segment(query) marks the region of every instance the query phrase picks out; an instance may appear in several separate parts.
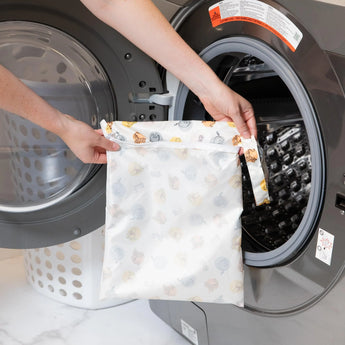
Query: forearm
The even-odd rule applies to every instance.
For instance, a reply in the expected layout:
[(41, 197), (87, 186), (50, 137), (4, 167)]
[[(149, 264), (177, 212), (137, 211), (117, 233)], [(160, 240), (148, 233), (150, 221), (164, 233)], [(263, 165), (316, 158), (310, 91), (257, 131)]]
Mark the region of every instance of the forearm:
[(18, 79), (10, 72), (2, 66), (0, 64), (0, 108), (25, 118), (37, 124), (46, 129), (58, 134), (62, 129), (62, 114), (56, 109), (51, 106)]
[(83, 3), (100, 19), (118, 31), (133, 43), (172, 73), (195, 93), (201, 98), (206, 94), (211, 86), (220, 82), (213, 72), (200, 58), (181, 38), (175, 31), (170, 24), (150, 0), (82, 0)]

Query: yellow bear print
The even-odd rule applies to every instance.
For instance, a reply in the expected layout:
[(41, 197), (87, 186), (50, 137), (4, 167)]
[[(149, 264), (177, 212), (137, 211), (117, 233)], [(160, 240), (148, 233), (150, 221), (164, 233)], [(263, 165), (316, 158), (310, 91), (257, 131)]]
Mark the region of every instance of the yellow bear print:
[(202, 124), (206, 127), (213, 127), (215, 125), (215, 121), (202, 121)]
[(182, 237), (182, 229), (177, 227), (173, 227), (169, 229), (169, 233), (170, 237), (171, 237), (176, 240), (180, 240)]
[(141, 144), (146, 142), (146, 137), (142, 134), (138, 132), (135, 132), (133, 135), (133, 139), (136, 144)]
[(128, 171), (131, 176), (135, 176), (141, 173), (144, 169), (141, 165), (136, 162), (130, 162), (128, 167)]
[(187, 255), (183, 252), (181, 252), (177, 254), (174, 259), (176, 265), (181, 266), (182, 268), (186, 268), (185, 267), (187, 263)]
[(182, 142), (182, 139), (179, 137), (172, 137), (170, 140), (170, 142)]
[(241, 249), (241, 236), (237, 236), (233, 238), (232, 241), (232, 249), (237, 250), (235, 251), (240, 251)]
[(126, 237), (131, 241), (135, 241), (139, 239), (141, 235), (141, 230), (137, 227), (133, 227), (128, 230), (127, 235)]
[(263, 202), (257, 205), (258, 206), (260, 206), (266, 204), (270, 204), (270, 200), (266, 198), (265, 198)]
[(202, 204), (203, 200), (200, 194), (198, 193), (191, 193), (193, 194), (189, 194), (188, 197), (189, 202), (194, 206), (200, 206)]
[(108, 122), (106, 126), (106, 132), (107, 134), (111, 134), (112, 132), (112, 128), (113, 122)]
[(155, 201), (160, 204), (162, 204), (166, 202), (166, 193), (164, 189), (160, 189), (158, 190), (154, 193), (154, 195)]
[(239, 175), (234, 175), (229, 179), (229, 183), (231, 187), (235, 189), (237, 188), (241, 188), (242, 186), (242, 177)]
[(229, 121), (227, 122), (230, 127), (235, 128), (236, 127), (234, 122), (231, 122)]
[(266, 180), (264, 179), (260, 182), (260, 186), (262, 190), (266, 192), (267, 190)]
[(188, 158), (188, 149), (175, 149), (175, 154), (179, 159), (184, 160)]
[(232, 143), (234, 146), (238, 146), (241, 142), (241, 138), (240, 135), (235, 135), (232, 139)]
[(176, 176), (169, 176), (169, 184), (170, 188), (174, 190), (178, 190), (180, 186), (180, 182), (178, 177)]
[(208, 288), (209, 292), (212, 292), (218, 288), (219, 284), (217, 280), (218, 279), (212, 278), (208, 280), (203, 284)]
[(249, 149), (245, 151), (245, 158), (247, 162), (251, 162), (254, 163), (258, 158), (258, 152), (254, 149)]
[(144, 260), (144, 253), (140, 252), (135, 249), (132, 255), (132, 262), (137, 265), (141, 265)]
[(122, 279), (125, 283), (126, 282), (133, 278), (134, 276), (134, 272), (130, 271), (125, 271), (124, 273), (123, 271)]
[(230, 290), (234, 293), (238, 293), (242, 291), (243, 289), (243, 282), (239, 280), (233, 280), (230, 284)]
[(128, 128), (132, 127), (136, 122), (122, 121), (122, 125)]

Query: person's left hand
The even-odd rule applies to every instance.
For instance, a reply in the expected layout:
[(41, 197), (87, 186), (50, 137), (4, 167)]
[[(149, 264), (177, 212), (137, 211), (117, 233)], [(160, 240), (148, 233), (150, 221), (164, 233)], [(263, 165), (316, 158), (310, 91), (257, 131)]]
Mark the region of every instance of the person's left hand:
[(85, 163), (89, 163), (102, 164), (107, 163), (106, 151), (116, 151), (120, 149), (119, 145), (105, 138), (104, 137), (101, 129), (97, 130), (92, 129), (90, 126), (83, 122), (75, 119), (68, 115), (64, 114), (61, 119), (62, 123), (61, 129), (57, 134), (69, 147), (78, 158)]

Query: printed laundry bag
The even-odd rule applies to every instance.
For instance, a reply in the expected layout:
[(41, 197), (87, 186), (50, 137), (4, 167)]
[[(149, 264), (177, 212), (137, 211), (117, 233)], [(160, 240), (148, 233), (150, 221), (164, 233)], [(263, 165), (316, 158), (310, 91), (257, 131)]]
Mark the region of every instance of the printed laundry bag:
[(255, 139), (243, 140), (232, 122), (191, 121), (137, 122), (108, 122), (102, 121), (101, 126), (106, 137), (121, 144), (121, 151), (107, 153), (107, 166), (105, 251), (100, 298), (135, 298), (196, 301), (203, 302), (230, 303), (243, 307), (243, 269), (241, 247), (242, 180), (238, 154), (239, 148), (243, 147), (254, 190), (257, 205), (268, 201), (268, 196)]

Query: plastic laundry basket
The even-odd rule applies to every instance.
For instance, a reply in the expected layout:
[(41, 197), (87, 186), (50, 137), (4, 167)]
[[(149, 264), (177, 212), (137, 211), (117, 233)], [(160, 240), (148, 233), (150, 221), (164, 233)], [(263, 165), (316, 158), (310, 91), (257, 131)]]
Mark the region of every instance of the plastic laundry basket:
[(99, 292), (102, 268), (104, 248), (104, 227), (102, 227), (78, 239), (63, 244), (37, 249), (28, 249), (24, 251), (25, 264), (25, 268), (27, 279), (34, 289), (41, 293), (58, 301), (75, 306), (88, 309), (93, 309), (104, 308), (118, 305), (130, 301), (119, 299), (110, 299), (100, 300), (98, 296)]

